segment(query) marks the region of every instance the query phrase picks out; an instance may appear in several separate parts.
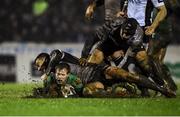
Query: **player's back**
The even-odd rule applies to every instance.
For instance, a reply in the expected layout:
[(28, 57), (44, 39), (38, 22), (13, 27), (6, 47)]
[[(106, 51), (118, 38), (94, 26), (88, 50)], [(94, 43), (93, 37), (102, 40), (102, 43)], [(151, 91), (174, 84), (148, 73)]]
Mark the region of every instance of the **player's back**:
[(100, 81), (104, 79), (101, 77), (104, 77), (102, 73), (103, 67), (104, 66), (96, 65), (80, 66), (80, 65), (68, 63), (70, 65), (71, 69), (71, 73), (72, 73), (78, 76), (81, 80), (83, 84), (85, 84), (96, 81)]

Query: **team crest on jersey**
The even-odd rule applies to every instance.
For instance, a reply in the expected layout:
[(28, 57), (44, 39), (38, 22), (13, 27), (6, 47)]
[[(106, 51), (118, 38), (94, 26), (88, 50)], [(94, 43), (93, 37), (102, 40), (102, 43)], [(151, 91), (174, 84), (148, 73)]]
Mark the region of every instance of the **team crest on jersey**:
[[(140, 4), (141, 2), (141, 0), (128, 0), (128, 2), (137, 3), (135, 4)], [(162, 0), (160, 0), (160, 1), (161, 1)]]

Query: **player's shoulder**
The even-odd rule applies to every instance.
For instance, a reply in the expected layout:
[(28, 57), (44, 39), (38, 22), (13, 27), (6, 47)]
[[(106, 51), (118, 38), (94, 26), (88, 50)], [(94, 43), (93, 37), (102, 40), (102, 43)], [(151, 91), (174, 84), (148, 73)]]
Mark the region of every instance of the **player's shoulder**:
[(82, 83), (81, 79), (78, 77), (77, 76), (77, 75), (70, 73), (68, 79), (68, 83), (72, 84), (76, 84), (77, 85)]
[(51, 83), (55, 82), (55, 77), (54, 73), (51, 72), (47, 77), (46, 82)]
[(164, 0), (150, 0), (153, 4), (155, 7), (159, 7), (165, 5), (164, 2)]
[(69, 80), (73, 81), (77, 79), (78, 78), (77, 75), (76, 75), (72, 73), (70, 73), (68, 77), (69, 79)]

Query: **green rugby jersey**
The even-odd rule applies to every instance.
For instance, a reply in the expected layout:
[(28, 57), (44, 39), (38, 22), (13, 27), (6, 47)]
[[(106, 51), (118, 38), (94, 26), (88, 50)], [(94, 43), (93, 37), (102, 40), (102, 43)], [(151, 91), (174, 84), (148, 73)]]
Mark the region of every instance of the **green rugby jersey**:
[[(83, 85), (81, 80), (79, 79), (81, 78), (79, 78), (75, 75), (71, 73), (70, 73), (67, 79), (66, 83), (72, 85), (77, 93), (81, 93), (82, 89), (83, 89)], [(52, 74), (48, 75), (48, 76), (46, 80), (44, 80), (44, 87), (48, 87), (53, 84), (56, 83), (57, 83), (54, 75)]]

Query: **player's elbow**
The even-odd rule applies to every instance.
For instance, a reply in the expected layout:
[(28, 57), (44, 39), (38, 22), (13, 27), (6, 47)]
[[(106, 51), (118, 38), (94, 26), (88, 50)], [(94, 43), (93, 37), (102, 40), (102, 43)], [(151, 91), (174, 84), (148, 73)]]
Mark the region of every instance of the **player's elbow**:
[(167, 15), (167, 10), (164, 4), (162, 7), (161, 5), (158, 9), (161, 14), (161, 16), (165, 18)]

